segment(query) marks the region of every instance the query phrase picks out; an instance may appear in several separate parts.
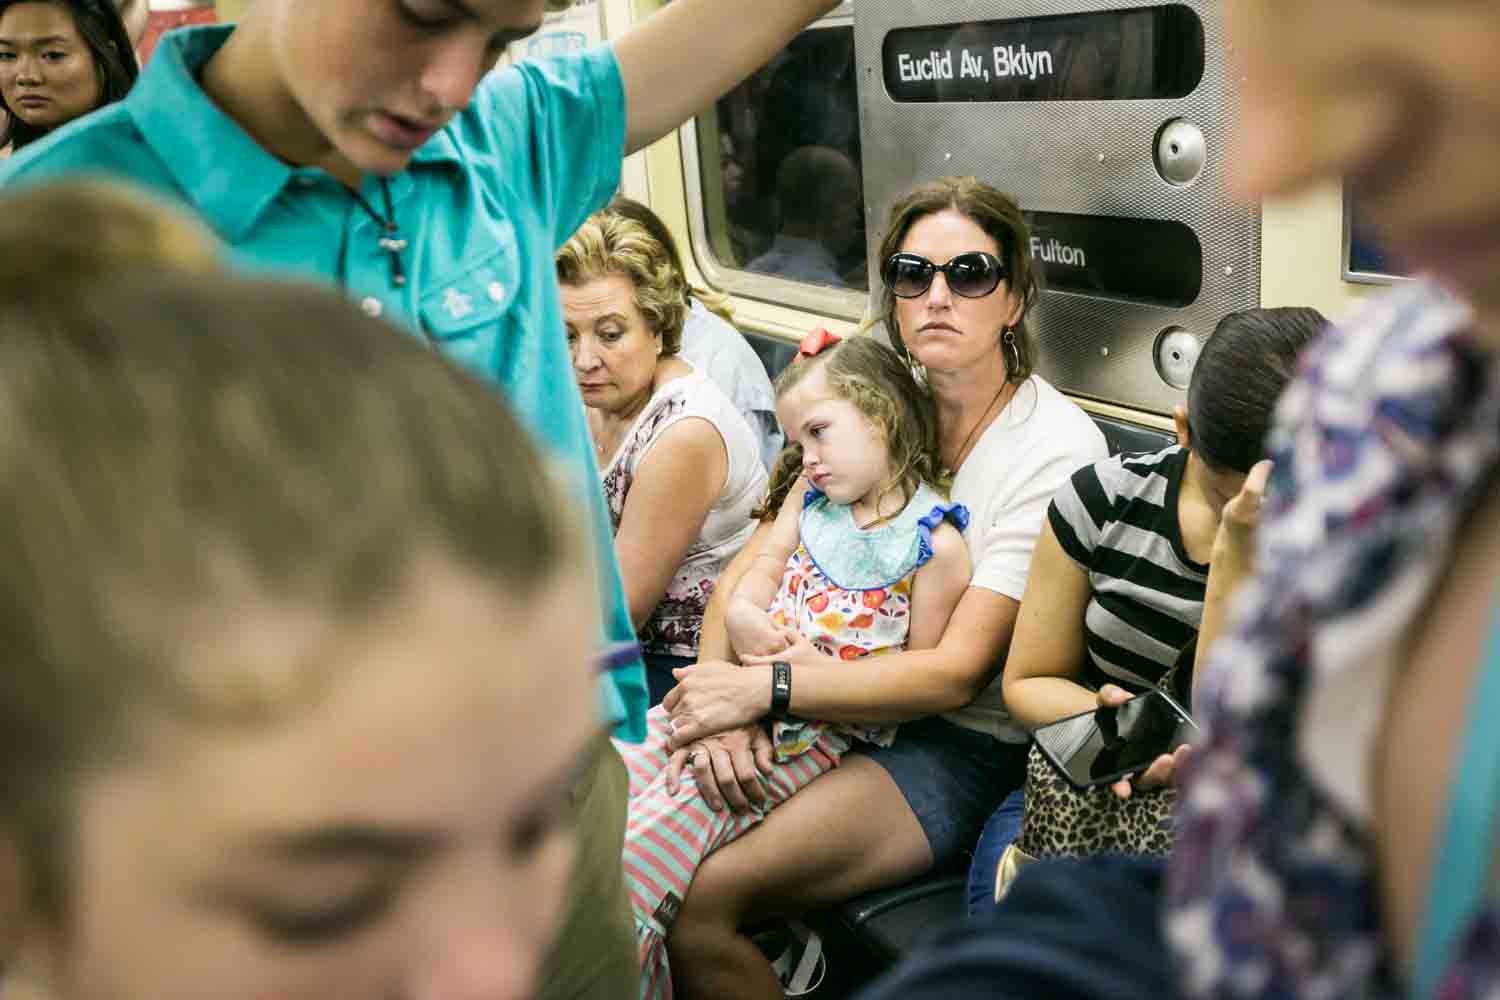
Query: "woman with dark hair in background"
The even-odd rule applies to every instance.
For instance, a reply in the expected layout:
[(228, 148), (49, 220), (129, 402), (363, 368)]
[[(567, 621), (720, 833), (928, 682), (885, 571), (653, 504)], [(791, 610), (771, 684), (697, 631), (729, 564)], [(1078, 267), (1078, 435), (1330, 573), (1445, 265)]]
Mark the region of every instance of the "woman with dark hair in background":
[(0, 147), (16, 151), (66, 123), (124, 97), (139, 75), (132, 39), (113, 0), (0, 0), (0, 106), (6, 121), (0, 128)]

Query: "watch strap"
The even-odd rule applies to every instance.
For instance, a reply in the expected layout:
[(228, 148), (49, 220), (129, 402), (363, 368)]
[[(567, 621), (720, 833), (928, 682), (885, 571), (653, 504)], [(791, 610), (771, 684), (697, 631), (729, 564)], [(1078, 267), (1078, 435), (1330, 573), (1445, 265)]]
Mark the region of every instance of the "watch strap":
[(772, 675), (770, 717), (777, 720), (785, 718), (789, 712), (791, 701), (791, 666), (789, 662), (779, 660), (772, 663)]

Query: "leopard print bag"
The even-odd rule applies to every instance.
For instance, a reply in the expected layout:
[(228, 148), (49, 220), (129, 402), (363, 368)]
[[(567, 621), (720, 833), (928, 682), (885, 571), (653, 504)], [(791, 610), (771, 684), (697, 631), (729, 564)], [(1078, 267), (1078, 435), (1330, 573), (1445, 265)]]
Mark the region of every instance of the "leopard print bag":
[(1097, 786), (1084, 791), (1076, 790), (1032, 743), (1028, 756), (1024, 793), (1022, 829), (1016, 840), (1007, 846), (997, 867), (994, 900), (1001, 903), (1021, 869), (1038, 860), (1111, 854), (1142, 855), (1167, 855), (1173, 843), (1172, 814), (1177, 792), (1172, 787), (1146, 792), (1135, 791), (1129, 800), (1120, 800), (1108, 786)]
[(1033, 743), (1028, 754), (1022, 829), (1015, 845), (1033, 859), (1088, 856), (1101, 854), (1166, 855), (1172, 846), (1172, 815), (1176, 797), (1175, 788), (1169, 787), (1146, 792), (1137, 791), (1123, 801), (1106, 784), (1083, 790), (1075, 789)]
[[(1075, 789), (1033, 742), (1028, 754), (1022, 829), (1015, 846), (1030, 860), (1104, 854), (1167, 855), (1173, 842), (1173, 811), (1176, 799), (1174, 786), (1145, 792), (1134, 791), (1129, 799), (1120, 800), (1106, 784), (1083, 790)], [(1191, 678), (1197, 646), (1196, 637), (1182, 649), (1174, 663), (1156, 685), (1186, 705), (1191, 695)]]
[[(1080, 791), (1072, 786), (1033, 743), (1028, 754), (1021, 833), (1002, 855), (997, 871), (995, 899), (998, 904), (1021, 868), (1037, 860), (1111, 854), (1163, 856), (1169, 853), (1173, 843), (1173, 814), (1177, 791), (1171, 786), (1147, 792), (1134, 791), (1129, 800), (1120, 800), (1106, 784)], [(1192, 668), (1197, 646), (1196, 637), (1181, 650), (1175, 663), (1157, 684), (1185, 705), (1191, 695)]]

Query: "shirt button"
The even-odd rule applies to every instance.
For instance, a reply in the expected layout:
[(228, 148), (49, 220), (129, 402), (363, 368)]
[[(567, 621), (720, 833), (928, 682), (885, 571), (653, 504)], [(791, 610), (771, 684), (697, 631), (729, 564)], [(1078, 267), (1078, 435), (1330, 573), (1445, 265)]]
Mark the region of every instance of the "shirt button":
[(314, 187), (317, 182), (315, 178), (310, 176), (298, 176), (295, 182), (299, 187), (305, 189)]
[(487, 289), (487, 294), (493, 302), (499, 303), (504, 299), (505, 293), (504, 287), (500, 282), (496, 281), (490, 283)]
[(365, 314), (373, 318), (378, 318), (383, 314), (384, 308), (382, 303), (377, 299), (373, 297), (367, 297), (362, 300), (360, 305)]

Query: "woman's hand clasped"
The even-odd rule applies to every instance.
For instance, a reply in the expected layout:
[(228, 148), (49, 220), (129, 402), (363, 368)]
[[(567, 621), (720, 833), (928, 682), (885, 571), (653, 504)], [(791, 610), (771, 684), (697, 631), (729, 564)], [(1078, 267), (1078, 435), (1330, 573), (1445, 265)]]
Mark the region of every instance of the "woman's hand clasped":
[(709, 806), (717, 812), (727, 805), (733, 812), (742, 813), (766, 798), (760, 775), (770, 773), (773, 764), (771, 739), (761, 726), (753, 724), (700, 740), (674, 752), (669, 758), (666, 771), (666, 786), (669, 794), (677, 795), (684, 766), (691, 767), (698, 792)]
[[(1171, 783), (1176, 773), (1185, 762), (1191, 748), (1184, 744), (1172, 753), (1159, 755), (1146, 770), (1118, 780), (1111, 785), (1112, 792), (1121, 800), (1128, 800), (1135, 790), (1150, 791), (1164, 787)], [(1116, 685), (1106, 684), (1097, 691), (1097, 701), (1100, 708), (1116, 708), (1132, 697), (1131, 693)]]
[(771, 663), (784, 660), (797, 669), (830, 661), (812, 643), (791, 629), (784, 629), (781, 634), (786, 647), (775, 653), (745, 656), (742, 667), (721, 661), (707, 661), (672, 671), (679, 682), (662, 701), (672, 723), (671, 747), (678, 749), (698, 740), (760, 721), (769, 712), (771, 695)]
[(679, 682), (663, 699), (662, 706), (667, 711), (671, 724), (670, 744), (675, 751), (696, 741), (755, 723), (767, 714), (770, 706), (771, 672), (769, 668), (742, 667), (722, 661), (706, 661), (672, 671)]

